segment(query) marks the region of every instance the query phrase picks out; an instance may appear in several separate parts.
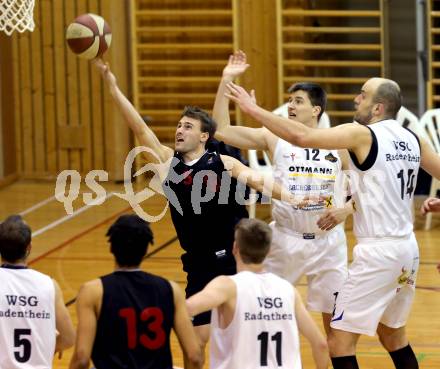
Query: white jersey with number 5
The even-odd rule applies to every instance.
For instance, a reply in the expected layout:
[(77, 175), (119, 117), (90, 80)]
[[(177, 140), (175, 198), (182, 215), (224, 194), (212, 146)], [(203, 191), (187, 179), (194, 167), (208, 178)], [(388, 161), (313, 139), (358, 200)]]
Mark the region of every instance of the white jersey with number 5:
[(55, 287), (51, 278), (39, 272), (25, 268), (2, 266), (0, 272), (0, 369), (45, 369), (52, 368), (52, 362), (54, 354), (56, 337), (55, 312)]
[(373, 140), (371, 150), (365, 161), (360, 165), (355, 156), (350, 153), (351, 159), (350, 168), (353, 172), (350, 176), (350, 184), (356, 208), (354, 215), (354, 234), (359, 238), (403, 237), (413, 233), (413, 219), (412, 208), (413, 194), (416, 186), (418, 173), (420, 165), (420, 143), (414, 133), (404, 128), (396, 120), (385, 120), (367, 126), (371, 131)]
[(300, 356), (298, 332), (295, 314), (295, 296), (294, 289), (291, 284), (271, 273), (258, 274), (245, 271), (230, 277), (235, 283), (237, 290), (235, 313), (231, 323), (225, 328), (221, 328), (219, 322), (219, 314), (217, 309), (212, 310), (211, 327), (210, 356), (210, 367), (214, 369), (250, 369), (263, 368), (270, 369), (274, 368), (297, 369), (302, 369)]

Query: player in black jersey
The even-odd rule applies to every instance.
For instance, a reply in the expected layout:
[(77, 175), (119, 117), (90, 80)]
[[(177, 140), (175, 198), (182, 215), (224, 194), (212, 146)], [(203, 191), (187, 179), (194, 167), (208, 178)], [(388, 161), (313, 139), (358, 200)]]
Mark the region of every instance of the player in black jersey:
[(91, 357), (96, 369), (120, 368), (143, 369), (173, 369), (170, 345), (170, 331), (174, 328), (184, 355), (186, 368), (200, 368), (202, 359), (201, 350), (187, 312), (183, 293), (177, 284), (157, 276), (141, 271), (139, 266), (146, 253), (148, 246), (153, 240), (153, 235), (148, 223), (136, 215), (123, 215), (111, 226), (107, 233), (111, 246), (110, 250), (115, 258), (116, 267), (114, 272), (86, 283), (81, 287), (77, 300), (78, 328), (74, 355), (70, 364), (70, 369), (89, 368), (89, 362)]
[[(237, 204), (237, 200), (244, 200), (244, 184), (242, 193), (235, 191), (236, 183), (231, 177), (238, 178), (254, 189), (279, 199), (291, 198), (290, 192), (284, 190), (269, 176), (265, 176), (245, 166), (238, 160), (210, 149), (209, 142), (214, 135), (217, 125), (206, 112), (196, 107), (185, 107), (176, 129), (174, 150), (162, 144), (118, 87), (115, 76), (111, 72), (108, 65), (98, 58), (95, 62), (109, 89), (110, 94), (139, 143), (153, 151), (162, 164), (157, 166), (158, 174), (163, 184), (163, 190), (170, 203), (172, 219), (181, 245), (185, 252), (182, 258), (183, 267), (187, 274), (188, 283), (186, 293), (187, 298), (203, 289), (206, 284), (216, 276), (235, 274), (236, 268), (232, 253), (234, 228), (240, 219), (247, 216), (242, 207)], [(204, 346), (209, 337), (210, 312), (195, 316), (193, 323)], [(273, 188), (273, 193), (267, 191), (265, 185), (269, 182)]]

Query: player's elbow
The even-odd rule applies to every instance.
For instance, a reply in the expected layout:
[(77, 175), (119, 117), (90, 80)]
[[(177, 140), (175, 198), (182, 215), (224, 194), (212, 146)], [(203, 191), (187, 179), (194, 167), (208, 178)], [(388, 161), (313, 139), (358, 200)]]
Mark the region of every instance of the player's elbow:
[(297, 146), (305, 148), (310, 147), (312, 147), (309, 135), (302, 133), (291, 132), (290, 137), (291, 135), (291, 143), (296, 145)]
[(187, 361), (190, 365), (190, 368), (202, 368), (204, 363), (204, 361), (202, 349), (200, 346), (196, 347), (198, 348), (186, 353)]
[(316, 346), (317, 350), (323, 354), (325, 354), (327, 355), (329, 351), (329, 347), (327, 342), (325, 338), (323, 337), (321, 337), (316, 344)]
[(56, 348), (57, 351), (62, 351), (67, 349), (73, 346), (75, 342), (75, 337), (76, 339), (75, 331), (72, 329), (70, 329), (65, 332), (60, 333), (57, 337)]
[(75, 352), (72, 358), (69, 369), (87, 369), (89, 368), (90, 358), (86, 355), (80, 352)]

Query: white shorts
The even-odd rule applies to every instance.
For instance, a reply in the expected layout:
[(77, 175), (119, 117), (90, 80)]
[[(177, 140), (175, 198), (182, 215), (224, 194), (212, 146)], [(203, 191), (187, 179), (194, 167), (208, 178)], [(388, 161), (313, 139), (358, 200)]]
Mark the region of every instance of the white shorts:
[(331, 231), (318, 236), (314, 239), (304, 239), (301, 235), (291, 232), (285, 228), (278, 226), (273, 221), (270, 225), (273, 231), (271, 249), (264, 262), (265, 269), (287, 280), (293, 284), (297, 283), (302, 275), (306, 275), (308, 283), (307, 308), (312, 311), (327, 313), (333, 313), (336, 294), (347, 277), (347, 248), (345, 234), (342, 225), (338, 225)]
[(419, 266), (419, 250), (414, 234), (404, 238), (370, 239), (364, 239), (353, 249), (353, 261), (349, 267), (348, 277), (337, 297), (334, 315), (331, 324), (332, 328), (355, 333), (374, 336), (379, 322), (391, 328), (397, 328), (405, 326), (414, 297), (416, 278)]

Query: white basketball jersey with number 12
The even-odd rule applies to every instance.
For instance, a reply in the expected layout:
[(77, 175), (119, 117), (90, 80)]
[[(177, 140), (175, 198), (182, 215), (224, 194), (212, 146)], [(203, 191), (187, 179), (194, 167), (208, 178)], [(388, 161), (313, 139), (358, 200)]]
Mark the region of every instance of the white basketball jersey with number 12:
[(278, 138), (273, 158), (274, 164), (274, 178), (293, 194), (299, 198), (306, 198), (305, 205), (299, 208), (277, 200), (273, 200), (273, 207), (272, 214), (275, 221), (280, 225), (299, 233), (323, 233), (316, 224), (323, 212), (329, 208), (343, 206), (342, 196), (343, 188), (342, 183), (341, 160), (336, 150), (329, 150), (298, 147)]
[(295, 314), (294, 301), (295, 297), (292, 285), (286, 281), (270, 273), (258, 274), (246, 271), (230, 277), (235, 282), (237, 290), (236, 308), (232, 322), (225, 328), (220, 328), (218, 309), (212, 310), (211, 327), (210, 354), (210, 368), (215, 369), (251, 369), (262, 368), (301, 369), (298, 332)]
[(51, 278), (39, 272), (29, 269), (12, 269), (1, 266), (0, 274), (0, 368), (15, 369), (47, 369), (52, 368), (56, 337), (55, 312), (55, 291), (54, 284)]

